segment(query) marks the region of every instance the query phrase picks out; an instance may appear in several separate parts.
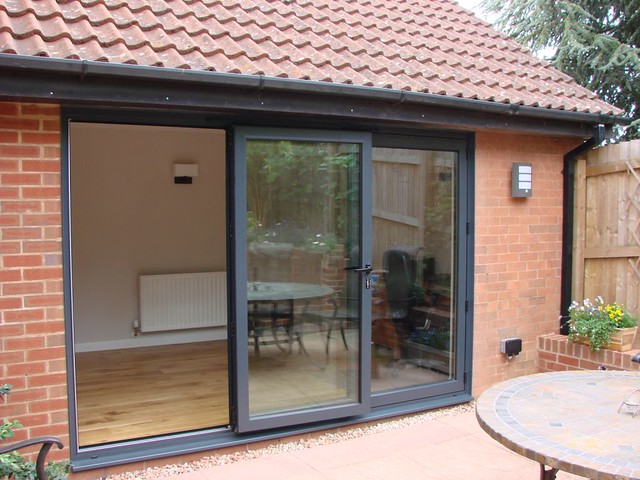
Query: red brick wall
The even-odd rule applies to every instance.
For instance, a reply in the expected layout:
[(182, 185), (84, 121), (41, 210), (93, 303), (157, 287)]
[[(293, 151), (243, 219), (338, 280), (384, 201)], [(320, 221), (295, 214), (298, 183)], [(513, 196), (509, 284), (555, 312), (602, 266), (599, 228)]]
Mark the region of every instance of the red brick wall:
[[(1, 417), (18, 418), (25, 424), (21, 437), (51, 433), (68, 439), (62, 286), (60, 194), (60, 131), (58, 106), (0, 103), (0, 348), (0, 382), (14, 384), (14, 392), (6, 405), (1, 405)], [(479, 133), (476, 146), (476, 229), (474, 351), (474, 395), (496, 382), (519, 375), (536, 372), (536, 340), (539, 335), (557, 332), (560, 299), (563, 155), (576, 145), (577, 141), (549, 139), (531, 136)], [(525, 199), (511, 198), (511, 164), (518, 161), (532, 162), (533, 166), (533, 197)], [(520, 356), (509, 361), (499, 352), (500, 338), (522, 337), (524, 350)]]
[[(59, 110), (58, 106), (10, 103), (0, 103), (0, 383), (13, 384), (13, 392), (4, 404), (0, 403), (0, 418), (17, 419), (25, 426), (19, 430), (17, 439), (47, 434), (60, 436), (68, 445), (68, 429), (64, 329), (61, 240), (60, 135)], [(63, 458), (69, 455), (65, 451), (52, 453), (51, 458)]]
[[(520, 135), (479, 133), (476, 140), (476, 173), (475, 276), (473, 382), (473, 392), (475, 396), (494, 383), (524, 374), (536, 373), (536, 338), (541, 334), (557, 332), (560, 300), (562, 235), (562, 178), (563, 156), (579, 142)], [(531, 162), (533, 166), (533, 189), (531, 198), (511, 198), (511, 168), (513, 162)], [(524, 351), (517, 357), (509, 361), (500, 351), (500, 340), (511, 337), (522, 338)]]
[(538, 341), (538, 369), (543, 372), (554, 371), (581, 370), (594, 370), (604, 366), (609, 370), (627, 370), (636, 371), (640, 370), (640, 365), (630, 360), (639, 350), (632, 350), (625, 352), (619, 352), (607, 349), (602, 349), (596, 352), (592, 351), (589, 346), (569, 341), (567, 337), (559, 334), (539, 336)]

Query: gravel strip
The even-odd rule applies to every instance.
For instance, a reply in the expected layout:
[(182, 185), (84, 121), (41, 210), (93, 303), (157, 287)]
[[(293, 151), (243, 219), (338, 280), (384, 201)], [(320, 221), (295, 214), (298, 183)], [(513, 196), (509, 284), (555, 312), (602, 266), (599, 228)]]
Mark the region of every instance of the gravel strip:
[(453, 416), (475, 410), (475, 402), (470, 403), (439, 409), (391, 420), (384, 420), (374, 425), (359, 427), (355, 426), (337, 431), (319, 434), (309, 438), (286, 442), (277, 443), (267, 447), (245, 450), (228, 454), (216, 454), (186, 463), (167, 465), (160, 467), (151, 467), (141, 470), (116, 474), (103, 478), (103, 480), (153, 480), (228, 464), (255, 458), (331, 444), (364, 436), (426, 422), (447, 416)]

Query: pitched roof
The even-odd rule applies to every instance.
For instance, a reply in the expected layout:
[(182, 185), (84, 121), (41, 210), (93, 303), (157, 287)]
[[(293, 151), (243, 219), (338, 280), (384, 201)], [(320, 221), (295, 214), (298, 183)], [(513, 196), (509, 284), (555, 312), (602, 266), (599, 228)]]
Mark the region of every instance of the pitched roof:
[(619, 116), (621, 111), (605, 102), (547, 63), (534, 57), (530, 52), (450, 0), (189, 0), (4, 0), (0, 4), (0, 53), (158, 67), (258, 75), (409, 91), (550, 109)]

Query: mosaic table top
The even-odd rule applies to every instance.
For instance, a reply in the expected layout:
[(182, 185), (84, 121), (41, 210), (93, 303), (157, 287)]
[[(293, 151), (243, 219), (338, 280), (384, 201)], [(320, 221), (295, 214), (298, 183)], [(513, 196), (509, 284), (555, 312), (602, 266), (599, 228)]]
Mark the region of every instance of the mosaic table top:
[(485, 391), (476, 401), (476, 414), (481, 427), (496, 440), (517, 453), (547, 466), (596, 480), (613, 480), (640, 479), (640, 413), (633, 415), (633, 409), (620, 404), (640, 386), (640, 374), (636, 372), (616, 371), (568, 371), (536, 374), (512, 379), (496, 385)]

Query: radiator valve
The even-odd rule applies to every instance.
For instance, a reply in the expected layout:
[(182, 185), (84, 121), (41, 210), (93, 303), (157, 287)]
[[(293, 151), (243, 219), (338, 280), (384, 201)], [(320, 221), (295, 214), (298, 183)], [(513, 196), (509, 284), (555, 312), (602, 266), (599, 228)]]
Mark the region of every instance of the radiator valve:
[(141, 332), (139, 321), (137, 319), (133, 321), (133, 335), (134, 337), (138, 336)]

